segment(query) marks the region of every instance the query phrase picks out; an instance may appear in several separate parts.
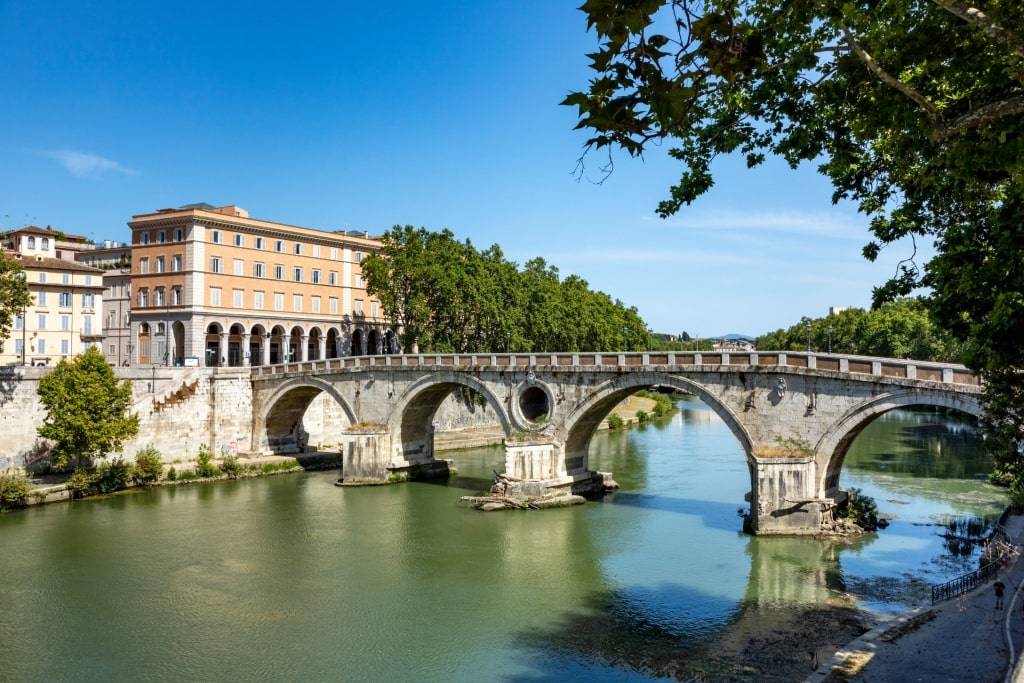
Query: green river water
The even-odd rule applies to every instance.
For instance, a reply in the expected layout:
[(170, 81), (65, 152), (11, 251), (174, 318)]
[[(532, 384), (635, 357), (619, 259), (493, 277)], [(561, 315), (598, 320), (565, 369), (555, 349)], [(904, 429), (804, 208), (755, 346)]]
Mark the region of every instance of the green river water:
[[(698, 674), (709, 648), (728, 648), (730, 627), (776, 610), (821, 609), (849, 596), (875, 612), (893, 612), (927, 600), (927, 586), (976, 567), (977, 553), (956, 557), (946, 548), (935, 522), (949, 515), (998, 515), (1004, 496), (983, 480), (992, 465), (978, 454), (971, 425), (949, 414), (903, 410), (880, 417), (859, 437), (845, 465), (841, 483), (875, 497), (882, 512), (895, 516), (889, 528), (851, 543), (792, 538), (754, 538), (741, 533), (738, 513), (750, 483), (741, 450), (726, 426), (699, 401), (683, 399), (678, 413), (653, 426), (594, 437), (590, 466), (612, 473), (622, 488), (600, 500), (567, 509), (482, 513), (458, 503), (459, 496), (482, 494), (504, 462), (500, 448), (449, 453), (460, 473), (447, 481), (361, 488), (335, 488), (336, 470), (203, 485), (169, 487), (0, 514), (0, 681), (638, 681)], [(673, 650), (677, 668), (659, 667), (665, 647)]]

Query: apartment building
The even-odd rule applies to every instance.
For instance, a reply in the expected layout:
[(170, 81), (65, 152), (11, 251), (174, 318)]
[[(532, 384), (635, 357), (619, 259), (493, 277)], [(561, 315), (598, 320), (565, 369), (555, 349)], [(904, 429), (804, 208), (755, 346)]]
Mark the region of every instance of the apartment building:
[(51, 365), (63, 358), (68, 359), (103, 341), (101, 318), (103, 306), (103, 270), (58, 257), (59, 246), (67, 241), (67, 237), (51, 229), (28, 226), (7, 233), (0, 238), (0, 246), (8, 257), (16, 259), (22, 266), (33, 302), (16, 318), (14, 328), (0, 355), (0, 365), (15, 364)]
[(367, 294), (359, 265), (364, 255), (380, 249), (380, 241), (364, 233), (323, 231), (250, 218), (247, 211), (234, 205), (215, 207), (204, 203), (133, 216), (128, 225), (131, 229), (131, 364), (220, 365), (240, 366), (314, 360), (344, 356), (398, 352), (396, 334), (385, 325), (377, 300)]

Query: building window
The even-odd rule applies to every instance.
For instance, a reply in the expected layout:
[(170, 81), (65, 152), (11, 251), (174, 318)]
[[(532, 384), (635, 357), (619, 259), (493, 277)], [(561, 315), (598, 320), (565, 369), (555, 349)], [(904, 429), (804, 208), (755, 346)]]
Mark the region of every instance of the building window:
[(335, 297), (329, 297), (329, 313), (332, 315), (337, 315), (338, 311), (338, 299)]
[(210, 273), (221, 273), (223, 269), (221, 257), (211, 257), (210, 262)]
[(338, 258), (338, 252), (337, 248), (331, 248), (330, 251), (330, 259), (333, 260), (337, 260)]
[(107, 316), (105, 329), (110, 329), (114, 327), (115, 321), (115, 315), (112, 310)]
[(171, 266), (172, 272), (180, 272), (182, 269), (182, 254), (176, 254), (172, 256)]
[(233, 306), (239, 309), (243, 307), (243, 290), (239, 289), (233, 289)]
[(242, 259), (233, 259), (233, 274), (239, 276), (244, 275), (244, 263)]
[(277, 311), (283, 311), (284, 305), (284, 294), (280, 292), (275, 292), (274, 297), (274, 309)]
[(284, 252), (284, 241), (282, 240), (276, 240), (275, 243), (275, 251), (278, 252)]
[(68, 273), (63, 273), (62, 276), (62, 284), (71, 284), (71, 275)]
[(39, 314), (37, 321), (37, 329), (42, 330), (46, 330), (46, 323), (47, 315), (43, 314)]
[(24, 318), (22, 314), (18, 314), (15, 319), (15, 325), (14, 329), (18, 330), (23, 329), (24, 325)]
[(360, 264), (363, 259), (363, 255), (364, 256), (362, 252), (356, 252), (356, 262)]
[(303, 269), (300, 267), (295, 267), (293, 271), (293, 278), (295, 282), (303, 282)]
[(221, 306), (221, 288), (217, 287), (210, 287), (210, 306)]
[(165, 306), (165, 287), (156, 287), (154, 291), (153, 304), (155, 306)]
[(69, 340), (65, 339), (61, 339), (61, 355), (68, 355), (70, 351), (69, 350)]
[(93, 316), (87, 315), (83, 317), (83, 334), (88, 335), (92, 335), (92, 324)]
[(117, 352), (116, 351), (116, 345), (114, 344), (109, 344), (108, 347), (108, 355), (112, 355)]
[(150, 243), (150, 235), (147, 231), (140, 234), (140, 244), (146, 245)]
[(59, 306), (64, 308), (72, 306), (72, 293), (69, 291), (63, 291), (59, 293)]
[(259, 278), (265, 278), (265, 263), (259, 262), (255, 262), (253, 272), (254, 277)]
[(303, 245), (300, 243), (296, 242), (294, 245), (294, 254), (297, 255), (302, 255), (303, 253)]
[(138, 303), (139, 307), (148, 307), (148, 288), (142, 288), (138, 290)]
[(40, 272), (39, 275), (39, 280), (38, 278), (39, 283), (46, 283), (47, 279), (47, 274), (44, 272)]
[(312, 272), (312, 284), (321, 284), (322, 277), (321, 276), (321, 271), (318, 269), (314, 269)]
[(355, 277), (355, 285), (353, 285), (357, 288), (362, 288), (363, 286), (362, 275), (360, 274), (356, 274)]
[(328, 284), (332, 286), (337, 285), (337, 271), (330, 271), (329, 274)]
[(61, 323), (61, 330), (66, 331), (70, 330), (71, 324), (71, 316), (67, 315), (60, 315)]
[(263, 310), (264, 306), (264, 291), (254, 291), (254, 309), (259, 310)]
[(237, 233), (234, 236), (234, 246), (239, 247), (245, 247), (245, 235)]
[(91, 286), (92, 284), (92, 275), (87, 274), (86, 276), (85, 274), (85, 285), (87, 286)]
[(321, 301), (321, 297), (317, 296), (311, 296), (311, 307), (312, 313), (320, 313)]
[(274, 272), (274, 276), (276, 280), (283, 280), (284, 276), (284, 266), (281, 264), (275, 264)]
[(49, 250), (49, 239), (45, 237), (41, 239), (41, 248), (44, 252)]
[(140, 274), (145, 274), (149, 273), (149, 257), (139, 258), (139, 270)]
[(222, 243), (222, 235), (221, 231), (217, 230), (211, 230), (211, 242), (217, 244)]
[(302, 312), (303, 298), (301, 294), (293, 294), (293, 312)]
[(174, 286), (171, 291), (171, 305), (182, 305), (182, 288), (179, 286)]
[(161, 244), (166, 243), (166, 231), (160, 230), (157, 234), (157, 243)]
[(358, 298), (355, 302), (355, 311), (356, 315), (363, 315), (363, 300)]
[(29, 236), (27, 239), (27, 248), (30, 249), (34, 250), (36, 247), (36, 238), (33, 236)]
[(176, 242), (181, 242), (183, 239), (183, 230), (180, 228), (178, 228), (173, 231), (173, 240)]
[(318, 245), (314, 245), (313, 248), (313, 257), (318, 258), (321, 256), (321, 247)]
[(154, 273), (164, 273), (166, 269), (166, 262), (164, 256), (159, 256), (155, 258), (154, 267)]
[(372, 300), (371, 305), (371, 316), (375, 318), (378, 316), (378, 302)]
[(45, 291), (40, 291), (37, 295), (37, 302), (36, 302), (38, 306), (46, 306), (47, 304), (46, 298), (47, 292)]
[(20, 356), (23, 355), (24, 348), (23, 344), (23, 340), (19, 338), (15, 340), (15, 354)]
[(265, 249), (265, 239), (262, 237), (255, 237), (255, 248), (260, 250)]
[(92, 292), (82, 293), (82, 306), (85, 308), (90, 308), (94, 307), (95, 296)]
[(37, 343), (38, 353), (42, 354), (46, 354), (46, 339), (39, 339)]

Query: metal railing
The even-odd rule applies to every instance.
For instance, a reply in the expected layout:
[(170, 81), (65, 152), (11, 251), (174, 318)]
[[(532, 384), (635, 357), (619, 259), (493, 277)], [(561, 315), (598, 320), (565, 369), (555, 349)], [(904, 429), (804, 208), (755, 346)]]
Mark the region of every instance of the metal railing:
[(1013, 555), (1015, 547), (1004, 526), (1008, 517), (1024, 513), (1024, 505), (1013, 504), (1007, 507), (1002, 513), (989, 538), (987, 547), (996, 551), (994, 559), (978, 569), (955, 578), (943, 584), (933, 585), (931, 589), (931, 599), (933, 604), (959, 596), (981, 585), (996, 576), (1008, 559)]

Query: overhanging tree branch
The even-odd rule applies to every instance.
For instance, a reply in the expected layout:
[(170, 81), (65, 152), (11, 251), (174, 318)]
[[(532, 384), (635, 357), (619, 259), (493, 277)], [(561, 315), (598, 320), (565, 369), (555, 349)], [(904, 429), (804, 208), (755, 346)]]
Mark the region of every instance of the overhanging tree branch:
[(996, 24), (983, 12), (976, 8), (954, 0), (930, 0), (935, 4), (961, 19), (982, 29), (985, 34), (997, 41), (1008, 46), (1019, 56), (1024, 58), (1024, 40), (1010, 31)]

